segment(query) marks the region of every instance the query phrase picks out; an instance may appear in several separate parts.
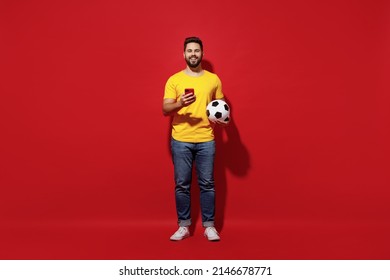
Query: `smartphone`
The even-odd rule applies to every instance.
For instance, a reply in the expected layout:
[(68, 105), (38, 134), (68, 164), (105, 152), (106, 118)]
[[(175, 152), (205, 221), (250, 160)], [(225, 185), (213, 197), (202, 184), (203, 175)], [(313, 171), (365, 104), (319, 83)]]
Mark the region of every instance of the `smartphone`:
[(192, 88), (186, 88), (185, 91), (184, 95), (185, 93), (185, 95), (190, 94), (194, 94), (194, 89)]

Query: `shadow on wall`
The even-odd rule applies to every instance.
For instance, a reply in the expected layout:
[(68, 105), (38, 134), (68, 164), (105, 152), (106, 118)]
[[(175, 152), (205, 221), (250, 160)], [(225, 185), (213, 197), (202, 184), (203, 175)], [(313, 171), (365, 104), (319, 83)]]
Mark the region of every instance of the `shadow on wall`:
[[(230, 124), (226, 127), (217, 127), (214, 129), (215, 133), (216, 148), (215, 171), (216, 195), (216, 226), (221, 232), (224, 226), (226, 205), (229, 187), (240, 188), (245, 192), (245, 186), (229, 186), (227, 179), (227, 172), (229, 172), (233, 175), (239, 177), (246, 177), (250, 168), (250, 156), (248, 151), (244, 144), (242, 143), (239, 131), (234, 121), (234, 116), (232, 113)], [(227, 97), (225, 97), (225, 101), (230, 105), (230, 109), (234, 107), (234, 105), (230, 103)]]
[[(228, 184), (226, 175), (228, 171), (233, 175), (239, 177), (244, 177), (248, 174), (250, 167), (250, 158), (249, 153), (242, 141), (237, 127), (234, 121), (234, 116), (231, 112), (231, 120), (228, 126), (222, 127), (216, 125), (214, 129), (216, 147), (215, 170), (214, 168), (216, 191), (216, 214), (215, 218), (216, 226), (219, 231), (223, 230), (225, 219), (225, 213), (228, 190)], [(201, 223), (200, 208), (200, 195), (195, 167), (193, 169), (191, 193), (191, 217), (193, 225), (191, 231), (193, 235), (196, 224)], [(170, 117), (168, 128), (167, 147), (170, 154), (171, 125), (172, 117)], [(202, 63), (203, 69), (213, 72), (213, 65), (208, 61), (203, 59)], [(226, 93), (225, 100), (229, 105), (233, 113), (234, 111), (234, 104), (230, 104), (228, 97), (229, 93)], [(172, 197), (172, 203), (175, 203), (174, 199)]]
[[(226, 101), (230, 107), (231, 111), (231, 119), (229, 125), (223, 128), (216, 125), (214, 129), (216, 145), (215, 174), (216, 194), (216, 226), (219, 231), (223, 230), (225, 219), (225, 214), (228, 191), (228, 183), (226, 175), (228, 171), (233, 175), (239, 177), (246, 177), (250, 168), (250, 156), (248, 151), (241, 139), (238, 128), (235, 123), (234, 118), (234, 105), (229, 100), (229, 92), (224, 92)], [(213, 65), (208, 60), (203, 60), (202, 65), (204, 69), (214, 73)], [(233, 187), (243, 187), (241, 186), (230, 186)]]

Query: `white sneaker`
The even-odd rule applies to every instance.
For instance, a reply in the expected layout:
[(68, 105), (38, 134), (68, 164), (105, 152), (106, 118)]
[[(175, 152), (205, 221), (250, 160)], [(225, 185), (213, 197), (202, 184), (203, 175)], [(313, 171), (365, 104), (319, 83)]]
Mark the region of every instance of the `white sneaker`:
[(208, 227), (205, 229), (204, 236), (210, 241), (219, 241), (220, 239), (220, 237), (216, 229), (214, 228), (216, 227)]
[(170, 238), (170, 240), (174, 241), (178, 241), (183, 239), (189, 237), (190, 233), (189, 231), (189, 227), (179, 227), (179, 228)]

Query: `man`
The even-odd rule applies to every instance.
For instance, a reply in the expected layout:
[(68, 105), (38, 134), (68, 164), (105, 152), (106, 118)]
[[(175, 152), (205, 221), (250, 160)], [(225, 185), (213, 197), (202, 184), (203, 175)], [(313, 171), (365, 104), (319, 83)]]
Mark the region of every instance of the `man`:
[[(192, 167), (194, 162), (200, 191), (200, 199), (202, 219), (202, 224), (205, 229), (204, 235), (211, 241), (219, 241), (220, 237), (214, 226), (215, 207), (214, 170), (215, 147), (213, 127), (206, 114), (206, 105), (214, 99), (224, 99), (221, 82), (217, 75), (206, 70), (202, 69), (203, 47), (202, 41), (196, 37), (189, 37), (184, 40), (184, 58), (187, 65), (185, 69), (171, 76), (166, 83), (163, 104), (163, 115), (173, 115), (172, 128), (171, 149), (174, 168), (176, 208), (179, 228), (170, 238), (173, 242), (189, 237), (189, 228), (191, 224), (190, 209), (190, 190), (192, 178)], [(222, 125), (226, 123), (217, 122)]]

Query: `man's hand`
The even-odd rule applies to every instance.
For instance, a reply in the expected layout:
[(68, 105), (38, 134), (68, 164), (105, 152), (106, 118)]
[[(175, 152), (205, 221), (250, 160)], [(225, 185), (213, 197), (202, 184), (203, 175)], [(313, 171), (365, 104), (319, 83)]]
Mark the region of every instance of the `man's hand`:
[(189, 93), (191, 94), (182, 94), (179, 100), (181, 107), (185, 107), (193, 103), (194, 101), (195, 103), (196, 97), (194, 93)]
[(166, 116), (171, 114), (181, 109), (182, 108), (187, 106), (195, 102), (196, 98), (195, 94), (182, 94), (180, 98), (178, 100), (171, 98), (165, 98), (163, 101), (163, 114)]
[(224, 127), (228, 126), (229, 122), (225, 122), (218, 120), (216, 120), (215, 123), (223, 127)]

